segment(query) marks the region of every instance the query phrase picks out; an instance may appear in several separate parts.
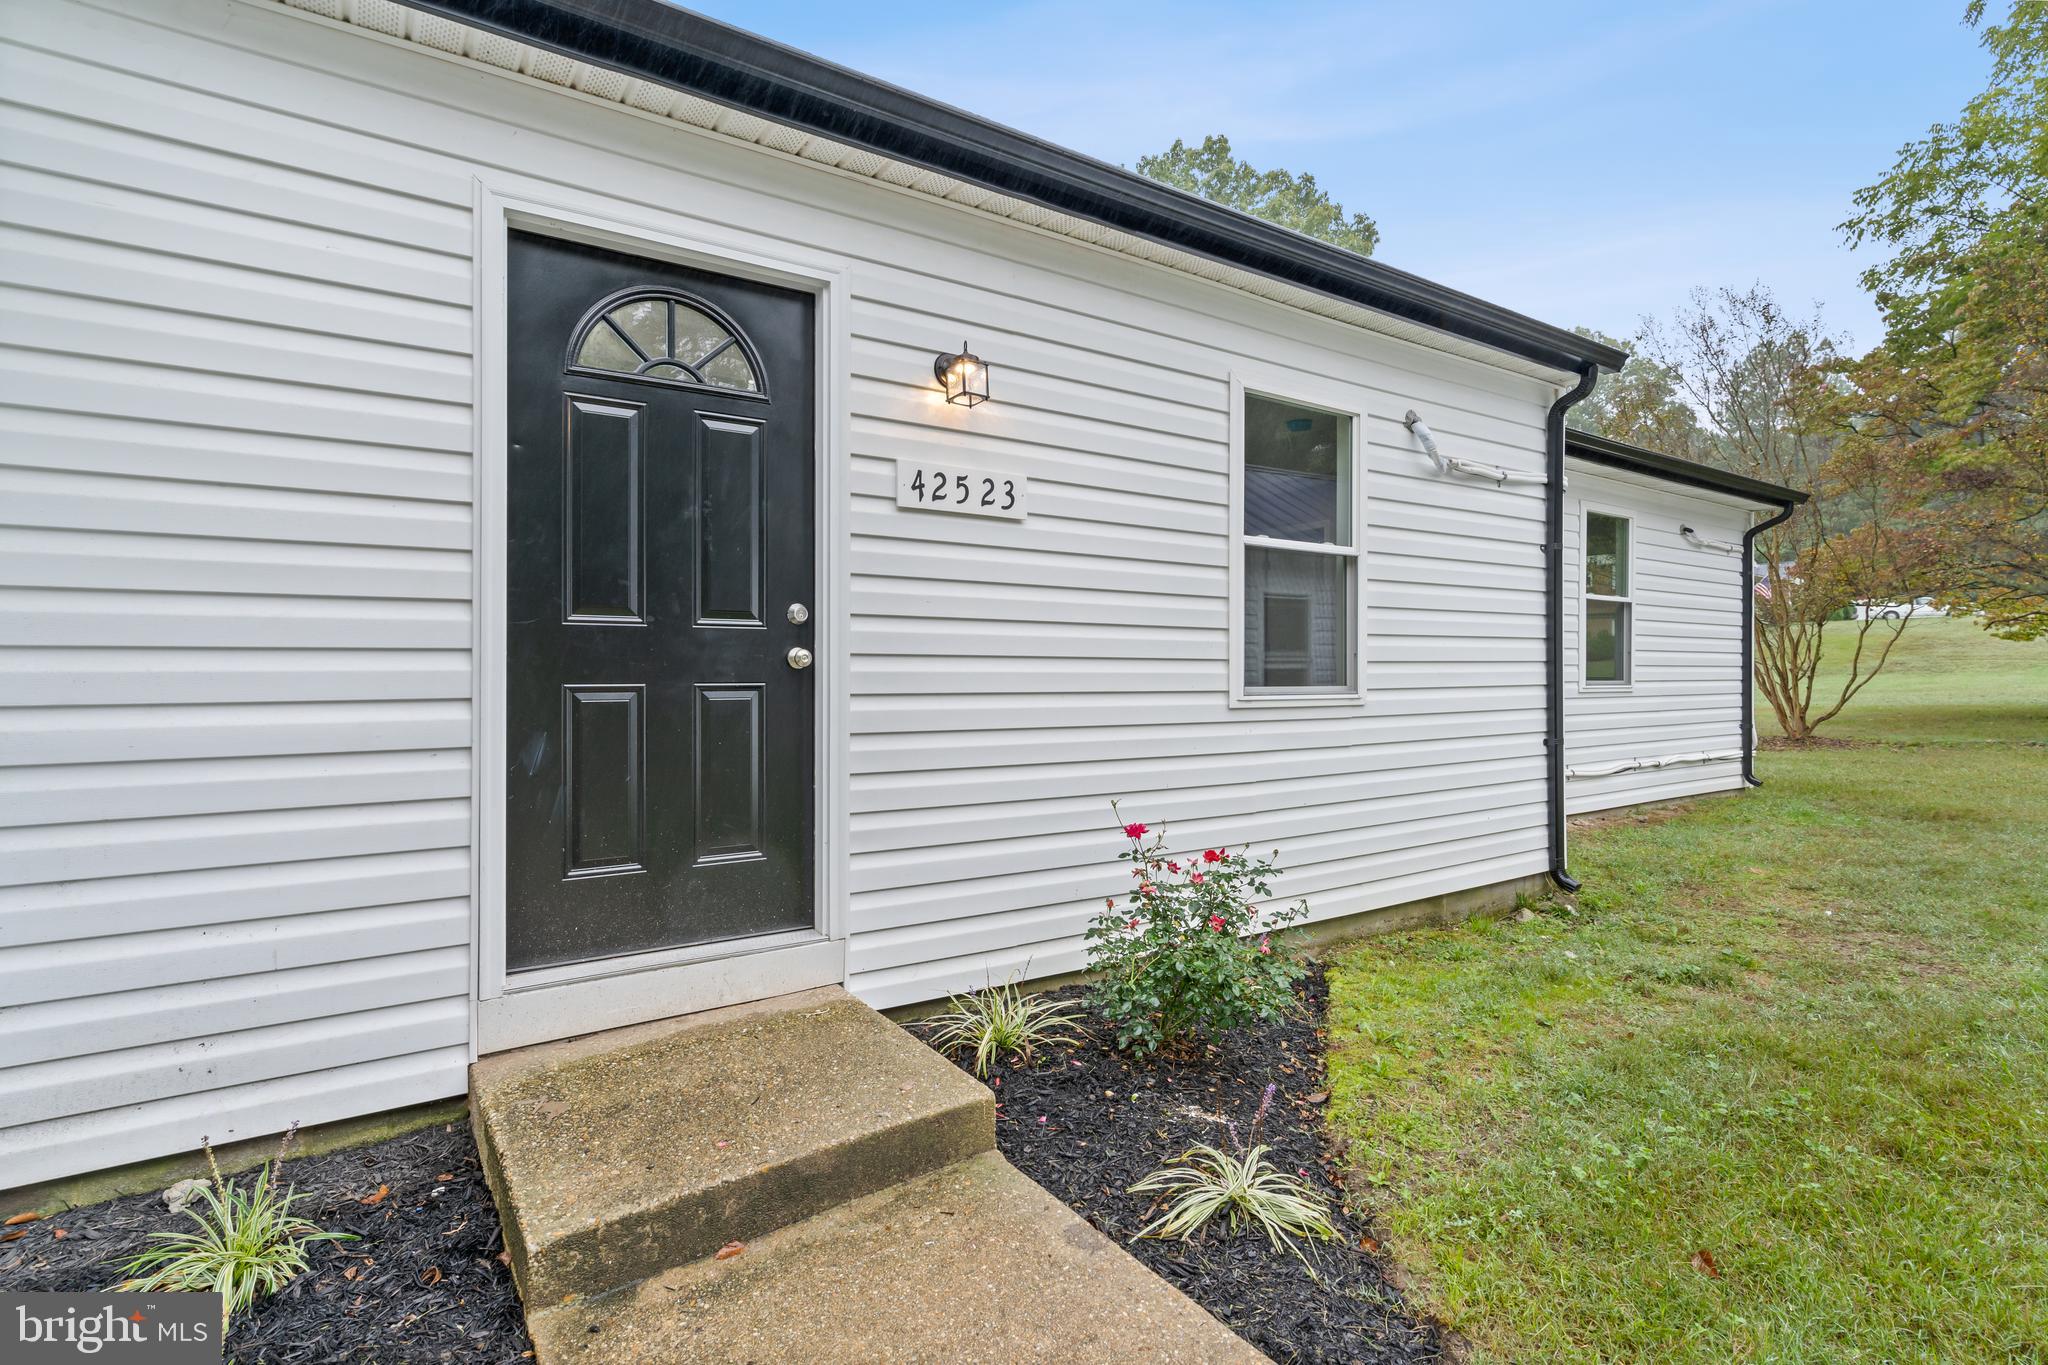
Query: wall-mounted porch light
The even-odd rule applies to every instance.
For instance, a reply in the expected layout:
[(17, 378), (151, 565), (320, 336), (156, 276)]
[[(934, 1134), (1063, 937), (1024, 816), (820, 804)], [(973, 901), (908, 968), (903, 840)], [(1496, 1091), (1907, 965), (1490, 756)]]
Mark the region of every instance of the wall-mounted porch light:
[(935, 358), (934, 374), (945, 391), (947, 402), (971, 407), (986, 401), (989, 396), (988, 368), (978, 357), (969, 352), (965, 342), (958, 354), (941, 353)]

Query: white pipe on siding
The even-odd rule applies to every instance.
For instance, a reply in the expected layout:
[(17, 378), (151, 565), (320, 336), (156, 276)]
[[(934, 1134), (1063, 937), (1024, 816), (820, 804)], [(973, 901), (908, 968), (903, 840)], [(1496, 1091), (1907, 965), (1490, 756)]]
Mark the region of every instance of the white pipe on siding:
[(1542, 485), (1547, 481), (1544, 475), (1509, 470), (1501, 467), (1444, 455), (1439, 452), (1430, 429), (1412, 408), (1404, 416), (1404, 424), (1417, 438), (1440, 474), (1460, 474), (1489, 480), (1498, 484), (1521, 484)]
[(1739, 750), (1707, 751), (1654, 758), (1623, 760), (1601, 764), (1571, 766), (1566, 769), (1567, 779), (1579, 779), (1615, 776), (1633, 772), (1709, 763), (1738, 761), (1742, 756)]
[(1711, 550), (1732, 554), (1741, 554), (1741, 546), (1730, 542), (1712, 540), (1701, 537), (1691, 526), (1681, 525), (1680, 535), (1695, 548)]

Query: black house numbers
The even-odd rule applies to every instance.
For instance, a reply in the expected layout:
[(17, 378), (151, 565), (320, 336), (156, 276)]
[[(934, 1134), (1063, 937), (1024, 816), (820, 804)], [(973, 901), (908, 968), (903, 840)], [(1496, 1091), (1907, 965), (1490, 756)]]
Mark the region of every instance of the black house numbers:
[(994, 517), (1022, 521), (1026, 516), (1027, 480), (1022, 476), (983, 469), (972, 469), (943, 465), (933, 461), (897, 460), (897, 506), (907, 509)]

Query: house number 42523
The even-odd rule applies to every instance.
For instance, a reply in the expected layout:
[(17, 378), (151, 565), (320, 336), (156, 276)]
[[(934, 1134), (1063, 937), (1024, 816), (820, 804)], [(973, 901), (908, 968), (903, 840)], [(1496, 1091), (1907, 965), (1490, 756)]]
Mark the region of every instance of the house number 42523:
[(1028, 481), (1019, 475), (943, 466), (934, 463), (899, 460), (897, 464), (897, 506), (911, 510), (948, 512), (1021, 520), (1025, 518)]

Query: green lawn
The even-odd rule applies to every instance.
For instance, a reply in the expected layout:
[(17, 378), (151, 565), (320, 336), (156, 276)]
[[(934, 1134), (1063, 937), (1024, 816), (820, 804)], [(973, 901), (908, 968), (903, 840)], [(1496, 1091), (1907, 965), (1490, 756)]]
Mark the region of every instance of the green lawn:
[(1915, 623), (1897, 661), (1828, 736), (1901, 742), (1761, 755), (1762, 790), (1701, 801), (1681, 813), (1574, 830), (1573, 868), (1586, 884), (1576, 910), (1367, 941), (1336, 958), (1330, 1020), (1333, 1118), (1348, 1143), (1356, 1197), (1377, 1211), (1422, 1300), (1471, 1341), (1477, 1360), (2048, 1361), (2048, 646), (1989, 641), (1965, 622)]
[[(1889, 741), (1946, 740), (2048, 740), (2048, 641), (2019, 643), (1995, 639), (1967, 619), (1917, 618), (1909, 622), (1884, 667), (1838, 716), (1820, 728), (1822, 738)], [(1838, 694), (1856, 643), (1856, 623), (1832, 623), (1824, 637), (1823, 667), (1814, 692), (1822, 711)], [(1781, 733), (1768, 703), (1759, 692), (1754, 697), (1760, 733), (1769, 737)], [(1873, 656), (1882, 645), (1886, 626), (1880, 622), (1865, 640), (1866, 656)]]

